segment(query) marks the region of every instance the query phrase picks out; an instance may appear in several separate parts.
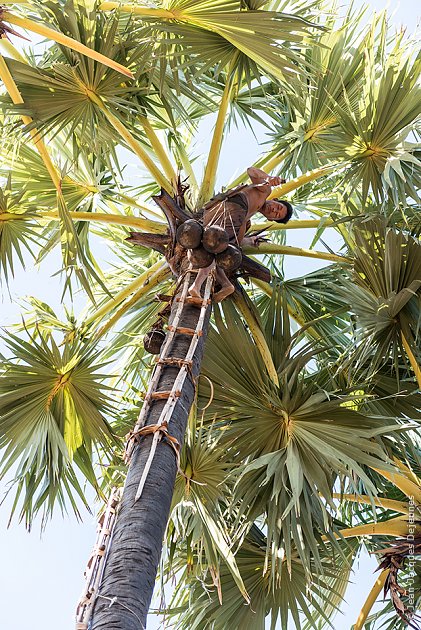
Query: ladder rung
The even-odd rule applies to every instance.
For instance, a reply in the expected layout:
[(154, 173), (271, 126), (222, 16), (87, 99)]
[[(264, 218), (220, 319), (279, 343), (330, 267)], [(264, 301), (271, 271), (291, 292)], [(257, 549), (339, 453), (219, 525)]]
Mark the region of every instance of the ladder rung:
[(180, 368), (184, 366), (191, 368), (193, 364), (193, 361), (179, 358), (171, 357), (166, 357), (164, 358), (158, 358), (158, 364), (178, 367)]
[(202, 297), (188, 296), (183, 300), (181, 297), (176, 298), (176, 302), (183, 302), (183, 301), (188, 304), (190, 304), (201, 307), (204, 306), (211, 304), (211, 299), (204, 300)]
[(154, 392), (150, 395), (150, 399), (155, 400), (163, 399), (167, 399), (171, 397), (171, 396), (175, 397), (179, 397), (181, 396), (181, 392), (182, 391), (178, 390), (174, 392), (170, 391), (166, 391)]
[(179, 327), (175, 328), (172, 326), (168, 326), (169, 331), (192, 336), (196, 335), (200, 337), (203, 333), (202, 330), (196, 331), (197, 330), (191, 328)]

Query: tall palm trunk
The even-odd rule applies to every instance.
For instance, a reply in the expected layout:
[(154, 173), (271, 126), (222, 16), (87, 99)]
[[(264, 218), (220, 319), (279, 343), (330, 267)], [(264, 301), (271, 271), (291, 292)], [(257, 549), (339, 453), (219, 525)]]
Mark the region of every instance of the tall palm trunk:
[[(169, 516), (174, 484), (177, 471), (177, 463), (174, 449), (164, 440), (159, 442), (139, 501), (134, 501), (148, 457), (152, 442), (152, 436), (141, 438), (141, 443), (133, 451), (126, 482), (101, 585), (94, 609), (90, 629), (95, 630), (138, 630), (146, 627), (146, 620), (152, 596), (165, 530)], [(182, 445), (189, 412), (195, 396), (195, 380), (199, 373), (211, 309), (210, 303), (206, 308), (202, 331), (193, 355), (191, 368), (187, 373), (168, 425), (168, 432)], [(176, 333), (167, 347), (166, 357), (185, 359), (192, 341), (192, 335)], [(179, 367), (166, 364), (161, 367), (160, 377), (153, 389), (157, 392), (171, 391), (180, 371)], [(201, 309), (184, 302), (176, 328), (197, 329)], [(158, 424), (166, 399), (151, 400), (145, 419), (145, 425)], [(169, 324), (174, 320), (189, 278), (185, 278), (173, 300)]]

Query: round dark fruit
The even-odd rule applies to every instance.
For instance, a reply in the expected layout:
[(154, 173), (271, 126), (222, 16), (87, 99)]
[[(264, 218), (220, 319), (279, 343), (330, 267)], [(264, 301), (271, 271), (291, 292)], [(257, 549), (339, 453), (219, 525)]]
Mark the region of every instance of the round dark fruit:
[(188, 258), (191, 264), (193, 269), (197, 269), (207, 267), (213, 263), (215, 256), (201, 247), (194, 249), (189, 249), (188, 254)]
[(161, 350), (161, 348), (165, 338), (165, 333), (161, 330), (152, 330), (146, 334), (143, 339), (143, 344), (146, 351), (152, 354), (159, 355)]
[(216, 264), (221, 268), (228, 274), (233, 272), (239, 268), (242, 262), (242, 252), (238, 248), (231, 244), (224, 251), (216, 256)]
[(203, 228), (201, 224), (197, 221), (193, 219), (189, 219), (180, 225), (177, 230), (176, 235), (176, 239), (179, 244), (186, 249), (194, 249), (200, 246), (203, 232)]
[(218, 254), (224, 251), (227, 247), (229, 243), (229, 238), (228, 234), (225, 229), (220, 226), (215, 225), (205, 227), (203, 233), (202, 242), (203, 246), (207, 251), (211, 253)]

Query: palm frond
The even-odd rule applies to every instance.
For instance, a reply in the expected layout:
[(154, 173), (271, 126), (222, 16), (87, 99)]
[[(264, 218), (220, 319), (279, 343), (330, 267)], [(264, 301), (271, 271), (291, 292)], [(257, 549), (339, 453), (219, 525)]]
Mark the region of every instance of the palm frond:
[(270, 630), (280, 627), (285, 630), (289, 627), (289, 621), (291, 617), (297, 628), (301, 627), (302, 617), (307, 618), (310, 628), (316, 628), (313, 618), (314, 611), (327, 622), (327, 618), (323, 609), (333, 597), (340, 597), (339, 593), (334, 591), (334, 581), (341, 569), (334, 569), (327, 559), (324, 563), (325, 572), (323, 576), (315, 573), (313, 582), (310, 586), (306, 584), (305, 571), (298, 557), (294, 554), (290, 572), (287, 568), (286, 561), (282, 562), (276, 585), (272, 585), (265, 570), (265, 554), (266, 540), (261, 531), (254, 525), (236, 555), (236, 561), (251, 601), (248, 607), (237, 595), (237, 587), (231, 574), (226, 565), (222, 564), (220, 571), (222, 603), (218, 596), (218, 590), (212, 582), (211, 574), (203, 580), (188, 580), (188, 576), (182, 576), (187, 580), (188, 588), (178, 587), (175, 592), (172, 605), (166, 612), (176, 629), (209, 630), (213, 627), (230, 628), (237, 630), (248, 628), (255, 630), (264, 630), (267, 616), (271, 617)]
[(374, 372), (391, 357), (395, 372), (398, 373), (401, 361), (406, 362), (406, 355), (402, 335), (406, 339), (413, 355), (420, 362), (418, 340), (420, 328), (421, 258), (421, 247), (418, 241), (410, 236), (386, 226), (383, 221), (377, 220), (355, 225), (353, 252), (355, 259), (354, 269), (351, 282), (346, 281), (340, 291), (348, 300), (356, 317), (356, 335), (358, 344), (354, 356), (357, 367), (367, 363), (371, 371)]
[(105, 416), (111, 412), (111, 400), (105, 382), (106, 376), (99, 371), (104, 367), (98, 362), (99, 352), (93, 348), (89, 349), (79, 344), (67, 345), (61, 350), (51, 336), (44, 337), (43, 333), (39, 333), (36, 338), (28, 334), (28, 342), (8, 332), (3, 339), (11, 355), (3, 364), (0, 391), (0, 415), (2, 459), (0, 464), (2, 477), (12, 474), (11, 489), (15, 491), (12, 510), (12, 516), (20, 505), (19, 518), (24, 519), (28, 527), (38, 512), (42, 511), (44, 521), (50, 517), (56, 504), (63, 510), (68, 501), (78, 515), (77, 499), (90, 509), (78, 479), (77, 468), (81, 471), (92, 486), (98, 491), (98, 486), (92, 462), (93, 449), (99, 444), (107, 450), (111, 444), (112, 434)]
[(9, 274), (14, 275), (14, 266), (17, 258), (22, 266), (25, 267), (24, 253), (34, 257), (35, 255), (34, 251), (40, 244), (40, 238), (35, 229), (34, 217), (35, 206), (31, 212), (30, 208), (22, 209), (21, 204), (25, 191), (16, 192), (12, 190), (12, 186), (11, 177), (9, 176), (4, 188), (0, 188), (0, 273), (8, 284)]

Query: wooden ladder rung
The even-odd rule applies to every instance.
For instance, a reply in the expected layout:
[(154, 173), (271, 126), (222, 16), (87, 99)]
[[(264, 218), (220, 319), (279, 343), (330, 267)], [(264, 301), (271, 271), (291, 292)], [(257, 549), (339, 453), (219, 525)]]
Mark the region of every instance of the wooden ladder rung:
[(179, 358), (171, 357), (166, 357), (162, 358), (158, 358), (158, 364), (163, 365), (178, 367), (178, 368), (185, 367), (192, 368), (193, 364), (193, 361)]
[(201, 297), (189, 296), (187, 296), (184, 300), (180, 297), (176, 298), (177, 303), (178, 302), (183, 302), (183, 301), (188, 304), (192, 304), (192, 305), (201, 307), (204, 306), (211, 304), (211, 299), (205, 299)]
[(171, 325), (167, 327), (169, 331), (187, 335), (194, 336), (196, 333), (199, 337), (203, 335), (202, 329), (196, 332), (196, 330), (191, 328), (179, 327), (175, 328)]
[(166, 391), (154, 392), (148, 397), (152, 400), (167, 399), (171, 397), (172, 396), (176, 397), (180, 397), (181, 396), (181, 392), (182, 391), (178, 390), (174, 392), (170, 391)]

